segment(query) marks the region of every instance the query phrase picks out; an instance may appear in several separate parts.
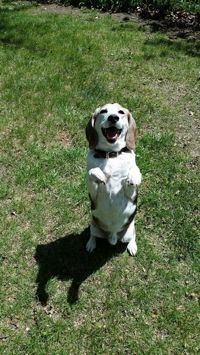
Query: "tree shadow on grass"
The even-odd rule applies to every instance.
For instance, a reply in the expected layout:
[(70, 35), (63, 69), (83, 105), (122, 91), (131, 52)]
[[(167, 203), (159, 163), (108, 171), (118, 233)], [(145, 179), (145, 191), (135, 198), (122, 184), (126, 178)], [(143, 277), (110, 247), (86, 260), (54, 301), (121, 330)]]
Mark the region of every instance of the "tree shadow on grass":
[[(28, 51), (32, 54), (42, 57), (47, 56), (52, 49), (50, 49), (45, 41), (40, 42), (40, 38), (41, 38), (45, 35), (47, 31), (51, 34), (52, 28), (50, 24), (47, 25), (45, 30), (44, 23), (40, 22), (40, 18), (34, 17), (34, 21), (31, 21), (31, 17), (27, 16), (22, 16), (20, 11), (14, 8), (12, 10), (4, 9), (0, 9), (0, 44), (14, 50), (14, 51), (24, 49)], [(15, 15), (19, 12), (19, 16)]]
[[(156, 47), (163, 46), (163, 44), (166, 48), (167, 49), (174, 51), (180, 51), (186, 53), (187, 55), (195, 57), (195, 56), (199, 57), (200, 55), (200, 41), (191, 40), (183, 41), (174, 39), (160, 38), (157, 38), (153, 39), (149, 39), (144, 42), (145, 45)], [(163, 51), (161, 51), (161, 55), (163, 55)], [(168, 53), (165, 54), (168, 55)]]
[(27, 26), (20, 26), (13, 21), (13, 17), (16, 12), (14, 8), (12, 12), (7, 9), (0, 9), (0, 41), (3, 45), (12, 46), (15, 48), (22, 48), (28, 36), (29, 31)]
[(49, 297), (47, 289), (48, 282), (53, 278), (63, 281), (68, 280), (72, 280), (68, 293), (68, 303), (73, 304), (79, 299), (79, 290), (82, 283), (92, 274), (98, 270), (109, 260), (113, 257), (121, 253), (126, 249), (126, 245), (119, 243), (115, 246), (110, 246), (107, 241), (102, 240), (98, 240), (97, 247), (94, 252), (90, 254), (85, 251), (85, 246), (89, 236), (89, 228), (86, 228), (80, 235), (76, 234), (72, 234), (56, 240), (47, 244), (38, 245), (36, 249), (35, 258), (38, 264), (39, 268), (36, 282), (38, 286), (36, 292), (36, 296), (42, 305), (46, 305)]

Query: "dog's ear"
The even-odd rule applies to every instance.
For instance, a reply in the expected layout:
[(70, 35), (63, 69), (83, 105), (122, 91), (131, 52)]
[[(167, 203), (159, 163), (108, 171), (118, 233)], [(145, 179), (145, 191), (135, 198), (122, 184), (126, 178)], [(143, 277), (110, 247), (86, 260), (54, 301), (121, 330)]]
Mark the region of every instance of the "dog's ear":
[(131, 113), (129, 111), (128, 116), (128, 120), (129, 126), (126, 137), (126, 144), (128, 148), (128, 149), (133, 150), (135, 149), (136, 134), (137, 132), (135, 120), (133, 118)]
[(98, 136), (94, 126), (95, 126), (96, 115), (94, 114), (89, 121), (86, 127), (86, 137), (89, 143), (89, 147), (90, 149), (94, 149), (96, 146), (98, 142)]

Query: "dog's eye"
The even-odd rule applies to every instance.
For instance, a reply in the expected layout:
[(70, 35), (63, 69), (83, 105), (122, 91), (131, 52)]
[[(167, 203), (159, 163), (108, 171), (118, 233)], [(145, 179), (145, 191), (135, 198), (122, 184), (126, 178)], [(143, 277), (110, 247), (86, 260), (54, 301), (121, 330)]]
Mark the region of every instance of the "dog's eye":
[(100, 112), (100, 114), (103, 114), (108, 112), (108, 110), (106, 109), (102, 109)]
[(123, 110), (119, 110), (118, 113), (120, 114), (124, 114), (124, 111)]

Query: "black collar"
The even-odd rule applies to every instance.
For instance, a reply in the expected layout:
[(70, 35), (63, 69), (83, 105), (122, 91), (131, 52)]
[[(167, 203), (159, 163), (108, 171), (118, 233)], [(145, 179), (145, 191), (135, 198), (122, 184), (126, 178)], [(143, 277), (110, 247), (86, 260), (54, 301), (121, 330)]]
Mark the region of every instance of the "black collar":
[(114, 158), (121, 154), (123, 152), (131, 153), (131, 151), (126, 147), (122, 148), (120, 151), (116, 152), (114, 151), (108, 152), (104, 151), (95, 149), (94, 152), (94, 157), (97, 158), (106, 158), (106, 159), (110, 158)]

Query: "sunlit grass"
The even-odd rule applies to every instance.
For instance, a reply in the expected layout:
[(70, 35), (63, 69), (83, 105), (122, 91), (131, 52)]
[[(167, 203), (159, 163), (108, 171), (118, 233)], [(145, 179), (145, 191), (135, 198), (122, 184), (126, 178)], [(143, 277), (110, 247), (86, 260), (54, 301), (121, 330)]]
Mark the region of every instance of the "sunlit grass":
[[(94, 11), (81, 11), (75, 15), (62, 15), (42, 14), (34, 9), (17, 11), (7, 8), (0, 11), (1, 119), (1, 148), (2, 176), (0, 192), (1, 199), (1, 226), (2, 296), (1, 305), (3, 318), (1, 326), (3, 353), (54, 354), (142, 354), (175, 354), (198, 353), (199, 269), (198, 210), (198, 178), (196, 162), (187, 140), (187, 134), (195, 141), (193, 121), (198, 115), (199, 95), (199, 59), (195, 51), (197, 44), (184, 41), (169, 41), (166, 34), (145, 32), (137, 23), (122, 23), (107, 14), (100, 14)], [(85, 125), (96, 107), (107, 102), (119, 102), (133, 112), (139, 129), (137, 149), (137, 160), (143, 175), (143, 182), (140, 189), (137, 221), (138, 255), (132, 259), (118, 245), (115, 249), (100, 243), (95, 253), (90, 256), (84, 250), (88, 234), (90, 212), (85, 181), (85, 161), (88, 148), (84, 133)]]

